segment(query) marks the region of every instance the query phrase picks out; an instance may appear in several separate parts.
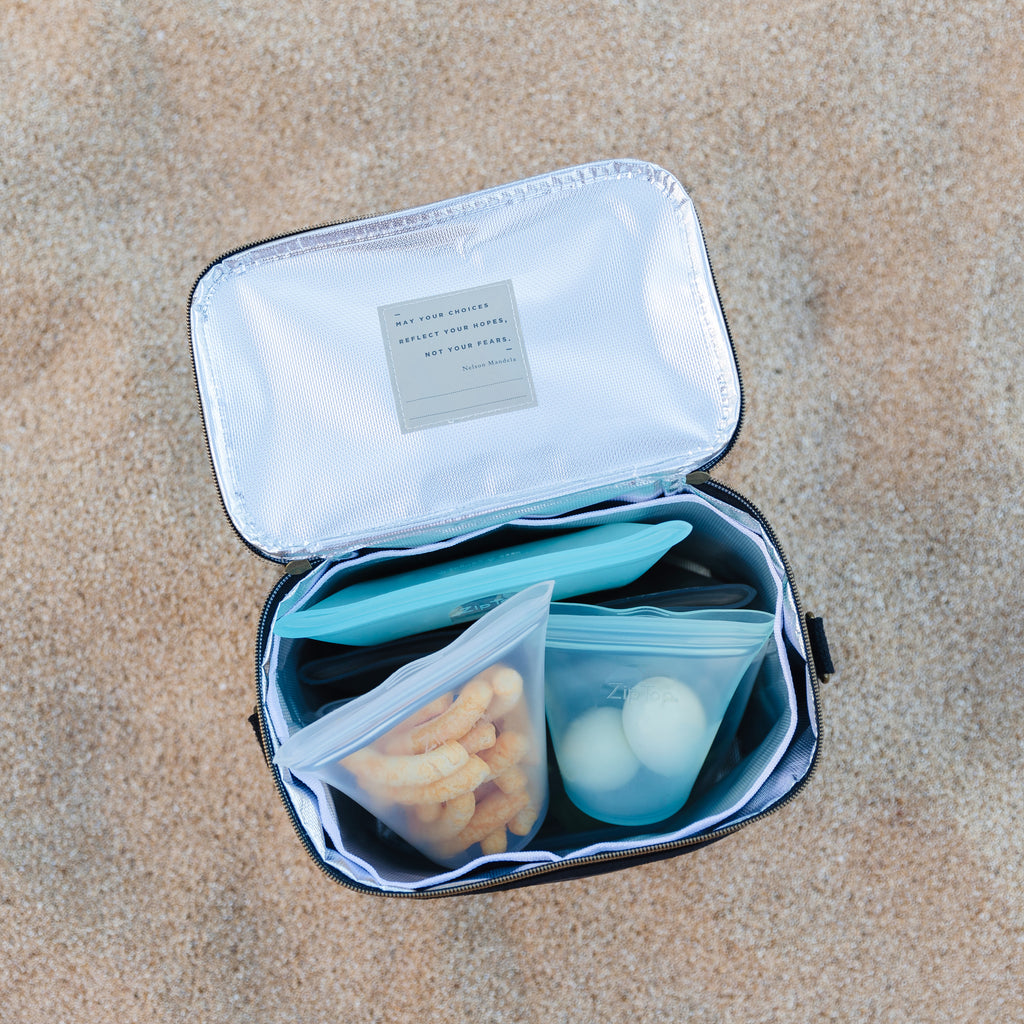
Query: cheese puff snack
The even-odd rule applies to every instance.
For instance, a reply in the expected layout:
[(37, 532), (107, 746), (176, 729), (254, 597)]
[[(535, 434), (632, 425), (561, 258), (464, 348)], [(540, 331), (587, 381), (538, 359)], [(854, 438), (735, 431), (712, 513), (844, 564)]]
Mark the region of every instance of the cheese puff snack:
[[(381, 836), (395, 834), (444, 868), (459, 868), (480, 857), (521, 850), (533, 837), (547, 804), (544, 680), (545, 630), (553, 584), (549, 581), (527, 588), (491, 610), (441, 650), (402, 666), (374, 689), (341, 705), (289, 737), (278, 750), (274, 761), (303, 782), (316, 778), (366, 808), (384, 827)], [(338, 816), (350, 811), (336, 803)]]
[(374, 743), (342, 759), (342, 765), (351, 771), (378, 815), (391, 821), (401, 815), (401, 833), (409, 835), (423, 851), (444, 862), (460, 856), (479, 843), (481, 853), (504, 853), (509, 847), (509, 831), (518, 840), (530, 833), (543, 800), (542, 783), (525, 763), (535, 752), (532, 737), (520, 728), (506, 728), (507, 720), (521, 726), (527, 723), (523, 679), (518, 670), (500, 663), (476, 675), (455, 692), (437, 700), (402, 721)]

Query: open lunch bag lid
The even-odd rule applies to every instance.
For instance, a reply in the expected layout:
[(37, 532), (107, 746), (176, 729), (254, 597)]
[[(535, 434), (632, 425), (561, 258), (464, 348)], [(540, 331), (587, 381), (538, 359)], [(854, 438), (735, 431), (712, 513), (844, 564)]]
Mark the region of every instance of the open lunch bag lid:
[(688, 473), (712, 466), (731, 446), (741, 419), (741, 383), (696, 213), (682, 185), (666, 170), (643, 161), (615, 160), (588, 164), (408, 210), (305, 231), (231, 252), (209, 266), (193, 288), (189, 311), (193, 359), (210, 454), (226, 514), (247, 545), (275, 562), (343, 558), (361, 549), (430, 543), (531, 515), (551, 516), (612, 499), (636, 500), (681, 489)]

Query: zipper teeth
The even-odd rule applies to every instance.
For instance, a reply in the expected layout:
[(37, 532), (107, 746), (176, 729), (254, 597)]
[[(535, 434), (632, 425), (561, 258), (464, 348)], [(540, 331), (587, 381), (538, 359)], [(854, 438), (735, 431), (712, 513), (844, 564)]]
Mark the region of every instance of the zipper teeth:
[[(730, 497), (757, 520), (770, 539), (783, 564), (797, 611), (814, 699), (814, 718), (816, 741), (813, 757), (806, 773), (783, 797), (766, 809), (740, 822), (702, 834), (630, 851), (614, 851), (525, 870), (514, 875), (516, 882), (556, 872), (617, 860), (635, 859), (639, 864), (645, 856), (705, 845), (712, 841), (717, 841), (770, 817), (795, 800), (811, 782), (820, 759), (822, 725), (820, 707), (820, 689), (804, 613), (795, 583), (791, 566), (774, 530), (757, 507), (742, 495), (725, 485), (713, 480), (708, 482), (713, 488)], [(450, 895), (500, 887), (500, 882), (482, 882), (457, 889), (449, 889), (436, 893), (421, 894), (428, 897)]]
[[(401, 211), (385, 210), (319, 223), (269, 236), (234, 247), (209, 262), (194, 280), (186, 302), (186, 318), (194, 387), (201, 414), (202, 427), (208, 462), (217, 492), (223, 516), (233, 531), (251, 553), (265, 560), (285, 565), (290, 559), (267, 554), (247, 539), (230, 517), (216, 471), (202, 403), (191, 325), (191, 308), (195, 291), (203, 277), (218, 264), (249, 250), (315, 231), (335, 228), (389, 215)], [(708, 249), (706, 236), (696, 206), (690, 196), (690, 203), (700, 234), (718, 306), (723, 319), (737, 377), (740, 403), (737, 424), (725, 448), (700, 468), (708, 471), (726, 458), (735, 445), (745, 417), (745, 391), (737, 353)], [(310, 559), (311, 565), (316, 565), (321, 559)]]
[(339, 227), (388, 215), (397, 211), (390, 210), (357, 215), (339, 220), (322, 222), (265, 237), (239, 245), (222, 253), (208, 263), (194, 281), (185, 308), (190, 311), (194, 293), (203, 277), (218, 264), (249, 250), (315, 231)]
[[(801, 781), (775, 804), (751, 818), (712, 832), (629, 851), (617, 851), (540, 866), (516, 873), (511, 881), (517, 882), (553, 873), (616, 860), (641, 859), (645, 856), (702, 845), (730, 835), (775, 813), (796, 798), (811, 780), (819, 759), (821, 730), (820, 693), (807, 627), (790, 565), (774, 531), (758, 508), (737, 492), (716, 481), (708, 481), (716, 488), (736, 501), (756, 519), (769, 536), (783, 563), (797, 610), (813, 693), (817, 741), (811, 765)], [(256, 649), (257, 716), (264, 757), (298, 838), (317, 867), (330, 879), (352, 890), (386, 897), (426, 899), (500, 889), (506, 880), (488, 880), (431, 891), (396, 892), (379, 890), (353, 882), (323, 862), (298, 820), (275, 765), (270, 758), (269, 727), (262, 698), (261, 671), (265, 631), (270, 609), (281, 589), (297, 578), (285, 576), (272, 589), (261, 614)], [(314, 225), (264, 238), (235, 247), (209, 262), (193, 283), (186, 305), (189, 344), (197, 399), (202, 406), (191, 326), (191, 304), (198, 282), (217, 264), (251, 249), (312, 231), (342, 226), (387, 215), (392, 211), (384, 211)], [(694, 205), (694, 211), (718, 304), (732, 353), (740, 394), (740, 409), (736, 427), (727, 445), (716, 457), (701, 468), (708, 470), (725, 459), (736, 443), (745, 416), (745, 392), (737, 354), (712, 263), (702, 223)], [(246, 539), (230, 517), (217, 477), (205, 417), (201, 417), (207, 454), (224, 517), (248, 550), (263, 559), (282, 564), (288, 560), (266, 554)]]
[(758, 507), (733, 489), (715, 480), (709, 480), (708, 485), (731, 498), (756, 519), (767, 535), (780, 558), (785, 570), (798, 617), (814, 700), (815, 727), (817, 739), (814, 756), (804, 783), (808, 780), (815, 770), (819, 759), (822, 727), (819, 675), (807, 626), (806, 617), (795, 581), (793, 570), (775, 531)]
[[(199, 383), (191, 321), (191, 311), (194, 294), (201, 280), (217, 265), (246, 251), (313, 231), (338, 227), (387, 215), (388, 211), (355, 216), (340, 220), (321, 223), (263, 238), (234, 247), (209, 262), (194, 280), (186, 302), (186, 317), (190, 355), (192, 364), (193, 382), (200, 411), (207, 457), (217, 492), (223, 516), (233, 531), (251, 553), (265, 560), (279, 564), (286, 564), (290, 559), (268, 554), (252, 543), (241, 532), (229, 514), (214, 463), (209, 435), (203, 410), (202, 395)], [(311, 565), (317, 564), (321, 559), (309, 559)]]
[(260, 739), (260, 744), (265, 762), (271, 773), (280, 798), (287, 812), (295, 832), (310, 858), (327, 877), (349, 888), (362, 892), (362, 888), (350, 882), (323, 862), (301, 825), (286, 792), (278, 770), (271, 758), (271, 746), (268, 720), (262, 693), (262, 664), (267, 628), (271, 609), (281, 591), (296, 581), (297, 577), (284, 576), (274, 586), (264, 604), (259, 621), (255, 655), (256, 707)]
[(690, 201), (701, 238), (717, 303), (725, 326), (727, 339), (731, 350), (738, 383), (740, 404), (737, 424), (725, 448), (716, 456), (701, 468), (706, 471), (717, 465), (727, 457), (735, 445), (742, 427), (745, 416), (745, 390), (737, 352), (718, 284), (704, 230), (697, 208), (691, 197)]
[(270, 611), (282, 589), (294, 583), (297, 577), (283, 576), (271, 591), (263, 607), (258, 628), (255, 662), (257, 718), (264, 757), (295, 832), (310, 858), (327, 878), (353, 891), (381, 897), (423, 900), (488, 891), (499, 891), (503, 888), (546, 875), (616, 861), (642, 863), (644, 859), (663, 853), (701, 846), (724, 838), (774, 815), (797, 798), (814, 777), (820, 757), (822, 724), (820, 708), (820, 689), (804, 614), (790, 564), (773, 529), (755, 505), (728, 486), (712, 480), (708, 482), (712, 488), (729, 497), (757, 520), (770, 539), (783, 564), (797, 611), (814, 699), (814, 720), (817, 740), (811, 763), (802, 778), (777, 802), (747, 819), (722, 828), (677, 840), (625, 851), (614, 851), (537, 866), (497, 879), (487, 879), (434, 890), (399, 891), (381, 890), (354, 882), (324, 862), (308, 838), (295, 813), (277, 769), (270, 757), (269, 726), (262, 694), (261, 666)]

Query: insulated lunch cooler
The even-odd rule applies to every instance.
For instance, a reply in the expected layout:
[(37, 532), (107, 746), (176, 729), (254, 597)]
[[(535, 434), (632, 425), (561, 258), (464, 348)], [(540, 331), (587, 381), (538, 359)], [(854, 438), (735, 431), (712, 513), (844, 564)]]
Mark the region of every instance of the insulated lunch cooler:
[[(802, 610), (791, 569), (764, 514), (709, 473), (736, 441), (744, 406), (738, 366), (693, 202), (669, 171), (639, 160), (609, 160), (578, 166), (409, 210), (308, 229), (233, 250), (210, 264), (192, 287), (188, 322), (196, 382), (210, 458), (225, 514), (248, 548), (285, 568), (265, 603), (256, 640), (256, 706), (252, 719), (271, 775), (301, 843), (328, 877), (359, 892), (424, 898), (508, 888), (614, 870), (691, 851), (760, 820), (798, 795), (814, 771), (820, 747), (820, 684), (832, 669), (822, 623)], [(583, 604), (674, 608), (733, 601), (772, 620), (768, 646), (739, 683), (691, 793), (681, 809), (655, 824), (613, 824), (587, 815), (568, 795), (552, 750), (547, 751), (548, 806), (542, 822), (523, 850), (482, 853), (453, 868), (434, 863), (340, 790), (274, 762), (289, 737), (372, 689), (405, 663), (437, 653), (510, 593), (454, 597), (404, 634), (401, 615), (380, 632), (358, 624), (366, 643), (281, 635), (283, 619), (365, 591), (387, 603), (388, 579), (442, 576), (451, 565), (499, 562), (505, 551), (544, 540), (571, 552), (576, 531), (617, 524), (684, 524), (679, 541), (631, 581), (569, 598)], [(613, 705), (624, 692), (609, 676), (603, 696)]]

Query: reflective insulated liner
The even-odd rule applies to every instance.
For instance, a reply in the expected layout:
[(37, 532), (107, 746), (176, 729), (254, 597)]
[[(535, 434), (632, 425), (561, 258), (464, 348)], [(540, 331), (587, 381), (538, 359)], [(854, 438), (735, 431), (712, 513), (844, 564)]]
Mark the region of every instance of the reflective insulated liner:
[(729, 446), (739, 423), (741, 398), (738, 374), (695, 211), (682, 186), (664, 169), (639, 161), (609, 161), (577, 167), (411, 210), (318, 229), (256, 245), (218, 260), (198, 280), (191, 299), (190, 319), (196, 374), (213, 464), (227, 513), (246, 541), (271, 558), (338, 557), (360, 548), (428, 543), (530, 514), (552, 515), (606, 499), (677, 491), (686, 473), (714, 462)]

